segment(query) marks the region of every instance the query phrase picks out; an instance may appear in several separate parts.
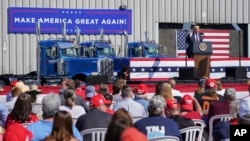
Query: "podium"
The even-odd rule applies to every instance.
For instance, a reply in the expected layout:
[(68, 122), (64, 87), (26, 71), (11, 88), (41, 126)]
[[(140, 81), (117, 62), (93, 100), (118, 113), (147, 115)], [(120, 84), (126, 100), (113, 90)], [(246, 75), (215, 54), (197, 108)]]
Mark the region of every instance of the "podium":
[(210, 71), (210, 57), (212, 53), (212, 43), (210, 42), (194, 42), (193, 46), (194, 62), (194, 78), (196, 78), (209, 77)]

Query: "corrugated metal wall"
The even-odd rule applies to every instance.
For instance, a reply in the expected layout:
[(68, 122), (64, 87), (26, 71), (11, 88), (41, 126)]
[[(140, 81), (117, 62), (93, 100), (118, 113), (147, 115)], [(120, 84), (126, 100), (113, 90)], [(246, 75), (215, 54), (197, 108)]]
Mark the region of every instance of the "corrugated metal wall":
[[(206, 23), (213, 23), (217, 24), (222, 23), (249, 23), (249, 10), (250, 4), (249, 0), (0, 0), (0, 41), (1, 45), (0, 54), (0, 74), (12, 73), (15, 74), (21, 74), (36, 70), (36, 37), (32, 34), (7, 34), (7, 7), (32, 7), (61, 8), (84, 9), (118, 9), (121, 4), (126, 4), (128, 9), (132, 9), (133, 13), (133, 28), (132, 35), (129, 35), (129, 41), (141, 40), (145, 40), (144, 34), (147, 29), (150, 39), (157, 39), (158, 34), (156, 34), (159, 30), (155, 28), (158, 22), (162, 22), (181, 23), (185, 22)], [(125, 43), (123, 37), (119, 35), (111, 35), (103, 37), (106, 39), (111, 39), (112, 43), (117, 46), (121, 46)], [(81, 41), (100, 38), (99, 36), (91, 35), (82, 35)], [(41, 39), (46, 39), (50, 37), (55, 37), (60, 35), (43, 35)]]

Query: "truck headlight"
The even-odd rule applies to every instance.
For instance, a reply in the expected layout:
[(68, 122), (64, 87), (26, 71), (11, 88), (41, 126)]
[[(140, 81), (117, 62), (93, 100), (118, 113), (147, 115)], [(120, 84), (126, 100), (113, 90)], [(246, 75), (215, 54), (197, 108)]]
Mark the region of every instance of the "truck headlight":
[(91, 75), (98, 75), (98, 73), (96, 72), (92, 72)]
[(118, 76), (118, 73), (117, 72), (113, 72), (113, 76)]

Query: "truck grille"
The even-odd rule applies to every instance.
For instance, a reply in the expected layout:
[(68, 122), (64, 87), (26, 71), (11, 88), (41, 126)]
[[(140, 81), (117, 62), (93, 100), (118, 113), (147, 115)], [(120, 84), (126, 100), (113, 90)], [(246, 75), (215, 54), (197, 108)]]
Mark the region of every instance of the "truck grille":
[(109, 58), (104, 58), (106, 59), (102, 59), (98, 62), (100, 63), (99, 73), (100, 75), (104, 75), (108, 76), (108, 80), (111, 81), (113, 77), (114, 68), (114, 64), (113, 60)]

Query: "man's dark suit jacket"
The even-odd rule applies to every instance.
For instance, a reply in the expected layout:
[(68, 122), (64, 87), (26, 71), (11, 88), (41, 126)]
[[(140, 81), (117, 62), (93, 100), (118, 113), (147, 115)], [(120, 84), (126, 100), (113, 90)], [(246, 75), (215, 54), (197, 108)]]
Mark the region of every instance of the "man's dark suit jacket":
[[(191, 36), (189, 34), (186, 38), (186, 43), (188, 43), (188, 46), (186, 50), (186, 55), (187, 53), (188, 58), (193, 58), (193, 45), (195, 41), (195, 33), (193, 32), (192, 31)], [(201, 33), (198, 33), (199, 38), (199, 42), (202, 42), (203, 40), (203, 38)]]

